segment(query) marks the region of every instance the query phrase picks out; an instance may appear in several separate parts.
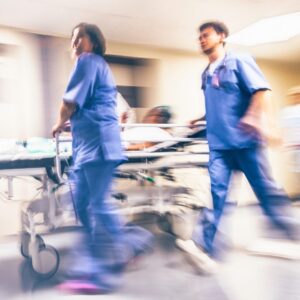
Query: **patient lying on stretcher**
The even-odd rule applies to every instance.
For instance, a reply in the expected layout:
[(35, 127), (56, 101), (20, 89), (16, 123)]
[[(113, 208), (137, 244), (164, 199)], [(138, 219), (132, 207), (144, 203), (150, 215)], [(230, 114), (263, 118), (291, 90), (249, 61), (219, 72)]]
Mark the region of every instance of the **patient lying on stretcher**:
[[(134, 127), (126, 129), (122, 131), (122, 137), (125, 150), (142, 150), (157, 143), (152, 140), (167, 140), (173, 137), (172, 136), (168, 129), (164, 129), (157, 127), (147, 127), (142, 126), (138, 127)], [(38, 137), (34, 137), (21, 142), (16, 140), (0, 139), (0, 154), (8, 154), (13, 155), (23, 153), (44, 153), (52, 156), (55, 155), (55, 141), (52, 139)], [(172, 114), (167, 106), (158, 106), (149, 110), (142, 120), (142, 124), (166, 124), (170, 122)], [(64, 150), (63, 152), (71, 153), (71, 141), (68, 143), (63, 143), (59, 150), (68, 146), (68, 151)], [(66, 131), (63, 135), (70, 136), (70, 125), (68, 121), (66, 124)]]
[[(135, 150), (142, 150), (148, 147), (150, 147), (157, 143), (157, 142), (152, 141), (156, 139), (159, 140), (167, 140), (173, 137), (172, 136), (168, 129), (164, 129), (159, 127), (150, 127), (143, 126), (139, 127), (133, 127), (122, 131), (122, 136), (123, 142), (125, 149), (130, 151)], [(169, 123), (172, 117), (169, 107), (165, 106), (157, 106), (148, 111), (144, 117), (142, 121), (143, 124), (165, 124)]]

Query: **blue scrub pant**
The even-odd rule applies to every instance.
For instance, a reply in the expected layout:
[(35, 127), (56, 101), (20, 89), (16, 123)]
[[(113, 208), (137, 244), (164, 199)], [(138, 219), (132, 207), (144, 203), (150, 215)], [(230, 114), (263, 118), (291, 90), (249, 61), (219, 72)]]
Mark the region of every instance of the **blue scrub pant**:
[(73, 252), (72, 259), (72, 264), (70, 270), (70, 276), (73, 278), (83, 278), (93, 281), (104, 289), (112, 289), (118, 285), (118, 274), (112, 267), (124, 263), (132, 255), (129, 248), (124, 247), (122, 236), (123, 223), (117, 212), (110, 202), (110, 191), (114, 173), (117, 163), (113, 161), (105, 162), (94, 162), (83, 165), (73, 170), (70, 177), (73, 189), (73, 195), (76, 213), (83, 226), (82, 234)]
[(215, 238), (224, 209), (226, 202), (231, 174), (233, 170), (239, 170), (244, 173), (257, 197), (264, 212), (275, 226), (283, 231), (288, 238), (295, 238), (295, 229), (290, 212), (290, 202), (288, 197), (284, 191), (278, 186), (272, 177), (268, 161), (264, 148), (260, 147), (230, 150), (210, 150), (209, 170), (213, 203), (213, 211), (206, 211), (201, 221), (203, 228), (203, 237), (195, 236), (195, 241), (203, 247), (205, 251), (212, 255), (216, 255), (218, 250), (214, 243)]
[(127, 263), (134, 257), (144, 253), (152, 248), (153, 239), (153, 235), (145, 229), (135, 226), (124, 225), (124, 222), (111, 202), (110, 195), (114, 172), (118, 162), (110, 161), (104, 162), (95, 162), (76, 167), (70, 175), (71, 185), (73, 189), (73, 195), (76, 213), (83, 226), (81, 234), (77, 243), (72, 252), (70, 267), (66, 277), (91, 281), (97, 284), (103, 290), (111, 291), (118, 287), (121, 283), (121, 275)]

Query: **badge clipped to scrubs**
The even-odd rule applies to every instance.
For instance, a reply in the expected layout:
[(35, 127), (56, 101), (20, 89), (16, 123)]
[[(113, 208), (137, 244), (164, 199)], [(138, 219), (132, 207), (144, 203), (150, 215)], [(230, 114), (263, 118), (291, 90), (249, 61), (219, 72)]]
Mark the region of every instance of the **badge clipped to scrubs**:
[(215, 88), (220, 88), (221, 84), (220, 79), (220, 74), (226, 69), (225, 60), (225, 58), (222, 63), (215, 71), (212, 75), (211, 80), (211, 85)]
[(218, 88), (220, 87), (220, 83), (218, 74), (216, 73), (215, 72), (212, 76), (211, 82), (213, 87)]

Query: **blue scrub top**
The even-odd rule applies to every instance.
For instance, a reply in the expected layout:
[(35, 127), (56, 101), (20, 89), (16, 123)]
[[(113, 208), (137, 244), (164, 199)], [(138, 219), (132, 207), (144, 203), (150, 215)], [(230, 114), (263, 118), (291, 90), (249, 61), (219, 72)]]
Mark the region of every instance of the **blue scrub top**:
[(100, 56), (93, 53), (84, 53), (79, 56), (76, 62), (63, 97), (64, 102), (76, 104), (77, 109), (70, 119), (73, 139), (73, 158), (75, 168), (89, 162), (98, 161), (121, 161), (125, 159), (122, 149), (120, 135), (120, 128), (116, 111), (116, 96), (117, 92), (115, 83), (111, 72), (105, 60)]
[(269, 90), (270, 87), (257, 65), (251, 56), (227, 54), (223, 60), (214, 71), (212, 75), (209, 75), (208, 68), (202, 73), (202, 87), (205, 97), (207, 128), (207, 139), (211, 150), (219, 150), (247, 148), (263, 143), (262, 138), (258, 135), (250, 135), (244, 132), (238, 125), (242, 116), (244, 115), (248, 108), (253, 94), (257, 91), (262, 90)]

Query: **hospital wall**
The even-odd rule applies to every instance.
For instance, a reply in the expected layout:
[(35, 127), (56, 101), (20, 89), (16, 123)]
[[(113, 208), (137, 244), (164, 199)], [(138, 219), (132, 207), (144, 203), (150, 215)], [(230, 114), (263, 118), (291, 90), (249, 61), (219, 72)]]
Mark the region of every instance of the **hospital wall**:
[(45, 129), (42, 127), (44, 115), (43, 110), (41, 76), (39, 65), (41, 58), (36, 35), (22, 33), (6, 29), (1, 29), (0, 34), (0, 42), (1, 46), (0, 59), (0, 121), (1, 119), (0, 134), (0, 138), (9, 138), (14, 137), (19, 138), (24, 137), (31, 132), (37, 135), (41, 135)]
[[(44, 37), (8, 29), (0, 29), (0, 44), (7, 44), (12, 45), (18, 50), (12, 55), (4, 55), (5, 64), (1, 64), (0, 70), (1, 88), (7, 90), (1, 94), (0, 103), (0, 138), (26, 138), (34, 136), (50, 137), (50, 128), (55, 121), (58, 108), (72, 65), (69, 55), (69, 41), (65, 38)], [(174, 121), (181, 123), (185, 122), (204, 114), (204, 102), (200, 87), (201, 72), (207, 64), (206, 59), (198, 53), (116, 43), (108, 41), (108, 53), (110, 54), (148, 59), (152, 60), (152, 65), (147, 69), (131, 71), (120, 66), (111, 66), (118, 84), (131, 84), (144, 86), (149, 91), (142, 100), (142, 107), (138, 109), (141, 115), (149, 108), (158, 105), (170, 105), (175, 115)], [(290, 87), (300, 83), (300, 68), (282, 63), (276, 63), (268, 61), (258, 61), (273, 87), (273, 96), (279, 109), (282, 104), (285, 92)], [(19, 202), (12, 203), (0, 201), (0, 235), (15, 234), (20, 229)], [(255, 201), (246, 184), (242, 182), (243, 190), (239, 190), (240, 184), (236, 184), (236, 198), (242, 204), (250, 203)], [(275, 172), (281, 183), (286, 184), (286, 177), (281, 175), (281, 166), (277, 162), (278, 153), (273, 149), (273, 164)], [(8, 63), (8, 68), (13, 70), (12, 73), (7, 72), (3, 66)], [(5, 192), (3, 183), (0, 179), (1, 192)], [(295, 188), (288, 185), (289, 189)], [(24, 191), (25, 194), (30, 192)]]

